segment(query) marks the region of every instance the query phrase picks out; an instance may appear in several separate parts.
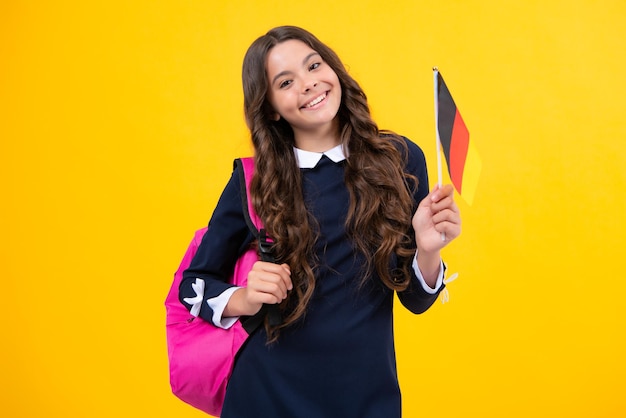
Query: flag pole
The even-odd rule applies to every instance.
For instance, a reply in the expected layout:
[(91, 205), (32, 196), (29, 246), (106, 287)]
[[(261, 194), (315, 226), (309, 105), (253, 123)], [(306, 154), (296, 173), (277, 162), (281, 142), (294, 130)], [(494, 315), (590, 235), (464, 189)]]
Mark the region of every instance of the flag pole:
[[(438, 185), (441, 190), (442, 184), (442, 169), (441, 148), (440, 137), (438, 125), (439, 116), (438, 115), (438, 73), (439, 75), (438, 67), (434, 66), (433, 69), (434, 93), (434, 110), (435, 120), (436, 142), (437, 166), (438, 181)], [(441, 232), (441, 236), (442, 242), (446, 240), (445, 232)]]
[(434, 95), (434, 108), (435, 122), (436, 140), (437, 162), (438, 183), (437, 183), (440, 188), (442, 187), (442, 172), (441, 149), (440, 136), (438, 126), (438, 72), (438, 68), (433, 66)]

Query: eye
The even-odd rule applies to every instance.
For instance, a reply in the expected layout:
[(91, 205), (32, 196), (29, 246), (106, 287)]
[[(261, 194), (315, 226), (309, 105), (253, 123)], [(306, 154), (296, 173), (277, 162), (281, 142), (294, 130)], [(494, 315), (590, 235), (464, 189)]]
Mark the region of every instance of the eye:
[(321, 63), (319, 62), (314, 62), (316, 63), (312, 63), (309, 67), (309, 71), (312, 71), (320, 67)]
[(292, 80), (285, 80), (279, 83), (279, 88), (284, 88), (288, 86), (292, 83)]

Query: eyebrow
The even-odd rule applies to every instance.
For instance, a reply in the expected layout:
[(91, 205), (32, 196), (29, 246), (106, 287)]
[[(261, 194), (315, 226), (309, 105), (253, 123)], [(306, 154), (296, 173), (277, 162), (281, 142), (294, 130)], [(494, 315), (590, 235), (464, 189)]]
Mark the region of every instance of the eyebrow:
[[(283, 71), (279, 73), (272, 79), (271, 85), (272, 84), (273, 85), (276, 81), (278, 79), (283, 76), (288, 74), (292, 72), (290, 71)], [(302, 63), (303, 67), (312, 57), (316, 55), (321, 55), (317, 52), (312, 52), (309, 54), (303, 59)]]

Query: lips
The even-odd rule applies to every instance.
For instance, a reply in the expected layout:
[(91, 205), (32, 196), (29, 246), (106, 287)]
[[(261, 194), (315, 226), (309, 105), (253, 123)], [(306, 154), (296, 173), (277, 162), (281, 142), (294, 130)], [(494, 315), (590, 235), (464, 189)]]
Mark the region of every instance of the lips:
[(311, 108), (318, 104), (324, 100), (325, 100), (327, 96), (327, 92), (325, 92), (323, 93), (311, 101), (303, 106), (303, 108)]

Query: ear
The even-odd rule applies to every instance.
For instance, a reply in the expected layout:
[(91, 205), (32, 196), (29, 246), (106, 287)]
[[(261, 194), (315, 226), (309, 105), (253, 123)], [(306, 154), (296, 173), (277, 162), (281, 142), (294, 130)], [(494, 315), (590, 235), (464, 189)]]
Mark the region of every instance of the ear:
[(281, 117), (279, 113), (275, 112), (273, 112), (270, 116), (272, 120), (276, 121), (276, 122), (280, 120)]

